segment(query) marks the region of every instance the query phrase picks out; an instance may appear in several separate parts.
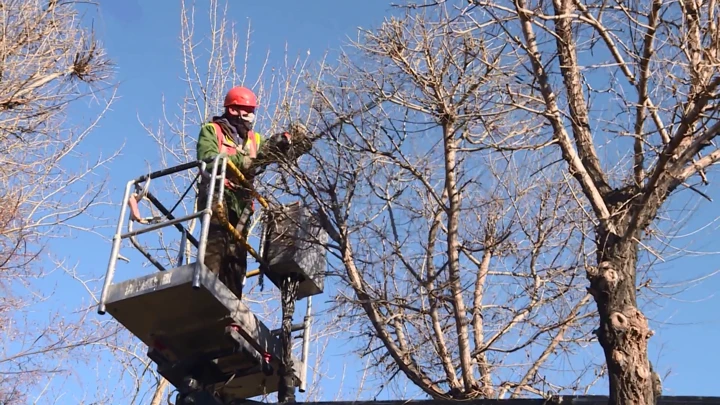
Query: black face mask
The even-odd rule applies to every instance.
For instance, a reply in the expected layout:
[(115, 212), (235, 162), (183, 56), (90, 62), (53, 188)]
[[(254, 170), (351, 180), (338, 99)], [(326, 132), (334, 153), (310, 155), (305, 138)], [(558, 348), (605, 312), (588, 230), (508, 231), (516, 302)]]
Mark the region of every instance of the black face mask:
[(226, 118), (231, 125), (236, 128), (239, 134), (245, 135), (252, 130), (252, 123), (244, 120), (238, 116), (233, 116), (227, 113)]
[(229, 114), (225, 116), (230, 124), (236, 128), (240, 132), (244, 133), (252, 129), (252, 123), (246, 121), (240, 117)]

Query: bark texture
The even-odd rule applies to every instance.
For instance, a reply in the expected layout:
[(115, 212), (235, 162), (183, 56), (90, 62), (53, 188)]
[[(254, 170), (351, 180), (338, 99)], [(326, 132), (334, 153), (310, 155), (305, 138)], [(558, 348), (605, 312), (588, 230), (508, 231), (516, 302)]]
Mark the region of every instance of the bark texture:
[(637, 308), (635, 278), (638, 244), (614, 240), (606, 237), (599, 240), (607, 242), (598, 248), (599, 252), (598, 259), (599, 265), (587, 273), (600, 316), (600, 324), (597, 335), (605, 354), (610, 382), (609, 391), (611, 405), (634, 404), (643, 405), (655, 404), (660, 393), (659, 378), (653, 370), (648, 358), (647, 343), (652, 334), (645, 315)]

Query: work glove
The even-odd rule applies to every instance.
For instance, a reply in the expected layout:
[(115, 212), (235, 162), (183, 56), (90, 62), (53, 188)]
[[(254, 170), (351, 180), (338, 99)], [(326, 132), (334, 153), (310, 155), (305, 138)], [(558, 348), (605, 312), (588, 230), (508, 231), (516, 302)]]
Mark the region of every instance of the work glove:
[(292, 139), (289, 132), (280, 132), (272, 135), (268, 138), (263, 147), (264, 152), (262, 153), (267, 158), (277, 161), (285, 160), (292, 149)]
[(271, 135), (264, 144), (262, 151), (255, 160), (254, 165), (258, 167), (263, 167), (273, 163), (288, 162), (296, 162), (299, 157), (311, 150), (312, 144), (308, 136), (306, 127), (299, 123), (292, 123), (287, 131)]
[(299, 123), (292, 123), (289, 128), (288, 132), (291, 137), (291, 142), (292, 156), (291, 158), (295, 160), (301, 156), (307, 153), (312, 149), (312, 145), (307, 128), (303, 124)]

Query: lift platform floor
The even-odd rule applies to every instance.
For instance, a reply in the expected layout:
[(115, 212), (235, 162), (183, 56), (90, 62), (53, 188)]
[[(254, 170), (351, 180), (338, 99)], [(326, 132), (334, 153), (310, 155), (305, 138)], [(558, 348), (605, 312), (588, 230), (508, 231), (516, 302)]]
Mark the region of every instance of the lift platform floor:
[[(268, 328), (212, 273), (204, 265), (192, 263), (187, 265), (111, 285), (108, 291), (106, 309), (113, 317), (149, 347), (148, 355), (158, 365), (158, 372), (181, 392), (214, 391), (228, 399), (245, 399), (277, 391), (278, 383), (277, 372), (281, 355), (281, 340)], [(200, 286), (196, 289), (191, 288), (195, 266), (200, 266), (199, 274)], [(296, 386), (300, 384), (299, 374), (302, 364), (293, 357), (296, 382)]]

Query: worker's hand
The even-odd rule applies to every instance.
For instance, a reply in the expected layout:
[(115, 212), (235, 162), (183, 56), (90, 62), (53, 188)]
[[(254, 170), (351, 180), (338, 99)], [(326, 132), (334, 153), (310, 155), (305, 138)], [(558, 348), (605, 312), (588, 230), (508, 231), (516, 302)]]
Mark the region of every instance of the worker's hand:
[(282, 133), (273, 135), (273, 144), (277, 149), (280, 155), (287, 155), (291, 149), (292, 143), (292, 138), (290, 132), (286, 132)]
[(253, 163), (254, 167), (263, 167), (273, 163), (278, 163), (287, 160), (292, 151), (292, 138), (289, 132), (282, 132), (271, 135), (267, 140)]
[(304, 154), (309, 152), (312, 148), (312, 142), (310, 141), (309, 134), (307, 129), (303, 123), (295, 122), (290, 125), (288, 132), (291, 134), (292, 150), (293, 158), (297, 159)]
[(297, 122), (294, 122), (290, 124), (288, 132), (290, 133), (292, 137), (296, 139), (301, 138), (307, 137), (308, 130), (307, 130), (306, 126), (301, 123)]
[(299, 123), (292, 123), (289, 127), (287, 131), (275, 134), (269, 137), (262, 149), (253, 163), (254, 167), (263, 167), (273, 163), (285, 162), (294, 164), (298, 158), (312, 149), (312, 145), (305, 126)]

